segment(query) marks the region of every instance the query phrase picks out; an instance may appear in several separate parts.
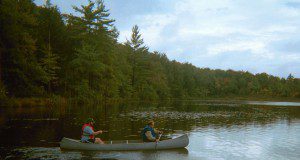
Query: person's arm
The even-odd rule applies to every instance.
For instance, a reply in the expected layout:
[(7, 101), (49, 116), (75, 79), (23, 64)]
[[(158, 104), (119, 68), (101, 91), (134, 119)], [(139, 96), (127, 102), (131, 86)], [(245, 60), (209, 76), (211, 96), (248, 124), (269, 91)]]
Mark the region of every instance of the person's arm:
[(84, 130), (84, 132), (90, 135), (97, 135), (102, 133), (102, 131), (101, 130), (94, 132), (91, 127), (89, 127), (87, 126)]
[(162, 134), (163, 132), (156, 129), (154, 129), (154, 132), (157, 134)]
[(151, 131), (147, 131), (145, 134), (148, 140), (152, 141), (156, 141), (156, 138), (152, 136)]
[(102, 130), (97, 131), (92, 133), (93, 135), (97, 135), (102, 133)]

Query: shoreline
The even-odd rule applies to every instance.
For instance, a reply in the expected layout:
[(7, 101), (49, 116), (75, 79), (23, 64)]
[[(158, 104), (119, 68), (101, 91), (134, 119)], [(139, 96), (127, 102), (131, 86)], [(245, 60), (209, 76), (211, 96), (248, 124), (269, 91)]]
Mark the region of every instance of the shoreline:
[[(83, 104), (94, 103), (107, 103), (138, 102), (142, 102), (153, 103), (162, 102), (183, 101), (257, 101), (262, 102), (266, 101), (271, 102), (300, 102), (300, 98), (288, 97), (249, 97), (238, 97), (231, 96), (227, 97), (212, 97), (198, 98), (176, 99), (174, 98), (162, 100), (155, 100), (149, 101), (149, 100), (127, 99), (110, 99), (107, 101), (102, 101), (90, 100), (90, 101), (86, 103), (81, 103)], [(40, 107), (45, 106), (49, 107), (56, 106), (63, 106), (71, 104), (78, 103), (76, 100), (69, 98), (57, 96), (53, 97), (51, 97), (45, 98), (46, 97), (37, 98), (39, 97), (19, 98), (9, 98), (5, 101), (1, 103), (0, 107), (26, 107), (31, 106)]]

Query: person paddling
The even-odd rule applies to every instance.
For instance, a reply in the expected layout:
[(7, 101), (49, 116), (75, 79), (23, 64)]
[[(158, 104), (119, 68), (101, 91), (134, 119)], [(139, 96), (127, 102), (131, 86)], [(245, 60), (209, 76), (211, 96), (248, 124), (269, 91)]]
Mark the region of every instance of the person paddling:
[(87, 143), (91, 143), (104, 144), (104, 142), (99, 138), (95, 138), (95, 135), (97, 135), (102, 133), (102, 130), (96, 131), (94, 131), (94, 126), (95, 122), (93, 118), (88, 118), (86, 122), (82, 127), (82, 131), (81, 142)]
[(160, 138), (158, 135), (163, 133), (164, 132), (154, 129), (154, 126), (155, 124), (153, 120), (150, 120), (143, 130), (142, 130), (141, 134), (142, 132), (142, 138), (144, 142), (158, 142)]

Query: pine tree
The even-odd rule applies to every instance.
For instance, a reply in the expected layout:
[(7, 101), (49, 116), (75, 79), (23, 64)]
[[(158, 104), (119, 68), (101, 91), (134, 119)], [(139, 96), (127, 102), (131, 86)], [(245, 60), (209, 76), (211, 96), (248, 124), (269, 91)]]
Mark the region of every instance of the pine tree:
[(290, 73), (287, 78), (287, 80), (293, 80), (294, 78), (294, 76)]
[(55, 29), (53, 28), (58, 27), (58, 26), (56, 21), (60, 21), (59, 20), (58, 12), (56, 7), (52, 6), (50, 0), (46, 0), (44, 7), (44, 12), (40, 12), (41, 19), (40, 17), (39, 19), (39, 23), (40, 23), (44, 26), (38, 26), (44, 29), (40, 29), (42, 33), (43, 31), (47, 38), (43, 43), (40, 50), (41, 50), (42, 55), (41, 62), (42, 67), (47, 74), (48, 84), (48, 93), (52, 93), (52, 89), (51, 86), (58, 83), (58, 74), (57, 74), (60, 68), (59, 64), (58, 62), (60, 57), (57, 54), (53, 53), (51, 40), (52, 30), (54, 33)]
[(59, 57), (55, 54), (53, 54), (51, 49), (50, 45), (45, 49), (43, 50), (45, 55), (41, 60), (41, 65), (44, 70), (47, 74), (48, 88), (48, 92), (50, 93), (52, 92), (51, 87), (51, 85), (56, 83), (57, 85), (58, 77), (57, 72), (60, 68), (58, 64)]
[[(133, 89), (136, 89), (136, 84), (137, 74), (138, 70), (142, 67), (138, 64), (141, 63), (141, 58), (145, 58), (146, 57), (142, 57), (141, 54), (147, 52), (148, 50), (148, 49), (144, 44), (144, 42), (142, 38), (141, 39), (141, 34), (139, 33), (139, 29), (137, 25), (136, 25), (132, 27), (132, 32), (130, 41), (128, 40), (127, 39), (126, 45), (130, 47), (131, 49), (131, 63), (132, 67), (131, 80), (131, 84)], [(143, 77), (138, 77), (141, 78)], [(142, 72), (141, 70), (140, 72)]]
[(126, 43), (126, 44), (130, 46), (133, 50), (135, 52), (144, 52), (148, 50), (148, 48), (144, 45), (144, 41), (141, 37), (140, 30), (139, 32), (139, 27), (136, 25), (134, 25), (132, 29), (132, 32), (130, 42), (128, 39)]
[[(92, 88), (96, 88), (101, 95), (105, 98), (114, 97), (117, 93), (117, 89), (118, 87), (115, 74), (116, 74), (114, 63), (114, 51), (116, 40), (118, 33), (116, 29), (113, 24), (114, 20), (109, 18), (109, 14), (107, 9), (106, 9), (103, 1), (99, 0), (95, 2), (91, 1), (86, 6), (76, 7), (73, 8), (84, 16), (80, 17), (69, 15), (69, 24), (72, 32), (79, 36), (75, 36), (74, 39), (80, 41), (80, 43), (78, 46), (87, 47), (83, 45), (89, 44), (93, 46), (95, 50), (96, 58), (97, 63), (101, 63), (102, 69), (96, 74), (92, 74), (90, 77), (89, 84)], [(88, 54), (92, 52), (86, 52)], [(78, 52), (79, 54), (82, 52)], [(93, 64), (93, 62), (90, 63)]]
[[(84, 44), (81, 49), (78, 49), (76, 53), (76, 57), (70, 62), (71, 68), (72, 66), (73, 71), (70, 76), (73, 82), (69, 82), (72, 87), (71, 87), (74, 92), (76, 93), (74, 93), (76, 97), (80, 97), (82, 99), (83, 97), (88, 98), (88, 97), (92, 98), (97, 96), (97, 91), (99, 94), (100, 86), (99, 80), (101, 77), (101, 71), (102, 73), (104, 69), (104, 65), (100, 60), (99, 55), (96, 50), (94, 46), (88, 44)], [(89, 94), (85, 94), (85, 96), (80, 92), (87, 93), (91, 93)], [(78, 88), (81, 88), (85, 90), (83, 91), (79, 90)]]

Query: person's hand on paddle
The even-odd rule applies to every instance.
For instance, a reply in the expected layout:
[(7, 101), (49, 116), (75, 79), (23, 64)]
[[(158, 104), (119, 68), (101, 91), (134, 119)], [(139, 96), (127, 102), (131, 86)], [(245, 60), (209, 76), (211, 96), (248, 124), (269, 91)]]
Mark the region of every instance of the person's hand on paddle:
[(104, 131), (101, 130), (97, 131), (97, 134), (102, 134), (103, 132)]
[(162, 134), (163, 134), (163, 131), (160, 131), (157, 133)]
[(155, 141), (155, 142), (159, 142), (159, 141), (158, 137)]

